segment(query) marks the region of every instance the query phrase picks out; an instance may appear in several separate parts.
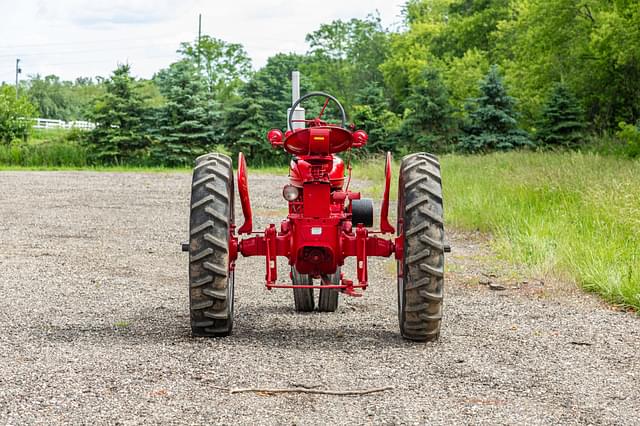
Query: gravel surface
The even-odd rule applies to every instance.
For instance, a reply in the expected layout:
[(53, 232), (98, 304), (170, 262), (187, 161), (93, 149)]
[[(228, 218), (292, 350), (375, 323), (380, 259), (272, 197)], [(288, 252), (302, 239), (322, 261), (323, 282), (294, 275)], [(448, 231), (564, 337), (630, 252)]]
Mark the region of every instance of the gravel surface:
[[(450, 424), (454, 423), (543, 424), (638, 424), (640, 416), (640, 321), (637, 315), (616, 311), (566, 284), (541, 281), (498, 263), (484, 238), (475, 234), (449, 233), (453, 252), (448, 258), (447, 292), (442, 337), (437, 343), (422, 344), (403, 341), (397, 331), (394, 261), (384, 259), (371, 261), (371, 287), (361, 299), (342, 299), (335, 314), (295, 314), (290, 290), (264, 290), (264, 259), (256, 258), (239, 259), (236, 275), (236, 310), (234, 335), (216, 340), (189, 337), (187, 289), (187, 256), (180, 252), (180, 242), (186, 239), (190, 177), (186, 174), (140, 174), (72, 172), (2, 172), (0, 184), (0, 424), (101, 423), (332, 424)], [(250, 183), (258, 228), (280, 220), (286, 214), (280, 192), (282, 177), (253, 176)], [(338, 390), (393, 386), (392, 391), (362, 396), (340, 396), (297, 394), (230, 394), (218, 387), (285, 387), (304, 386)], [(280, 265), (281, 277), (287, 277), (285, 264)]]

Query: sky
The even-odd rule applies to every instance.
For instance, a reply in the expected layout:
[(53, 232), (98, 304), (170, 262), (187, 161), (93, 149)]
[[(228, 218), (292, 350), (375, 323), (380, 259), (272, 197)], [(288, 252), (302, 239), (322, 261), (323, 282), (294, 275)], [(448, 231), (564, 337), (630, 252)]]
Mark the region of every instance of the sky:
[(3, 16), (0, 22), (0, 82), (14, 83), (15, 79), (16, 58), (20, 58), (21, 78), (36, 74), (45, 75), (54, 74), (70, 81), (77, 77), (108, 76), (118, 63), (130, 63), (134, 76), (148, 78), (177, 59), (176, 51), (180, 42), (196, 40), (198, 28), (198, 14), (202, 13), (202, 32), (225, 41), (242, 44), (252, 59), (255, 70), (265, 64), (268, 57), (280, 52), (305, 53), (308, 48), (305, 42), (305, 35), (336, 19), (363, 18), (377, 10), (385, 27), (397, 28), (401, 20), (401, 10), (404, 0), (324, 0), (320, 1), (242, 0), (225, 1), (185, 0), (176, 1), (164, 0), (0, 0), (0, 10)]

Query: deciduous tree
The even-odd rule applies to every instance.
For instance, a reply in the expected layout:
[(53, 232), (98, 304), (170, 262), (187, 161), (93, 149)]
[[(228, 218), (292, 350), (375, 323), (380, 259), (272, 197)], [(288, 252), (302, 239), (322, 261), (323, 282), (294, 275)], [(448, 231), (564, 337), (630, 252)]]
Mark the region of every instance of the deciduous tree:
[(31, 120), (35, 115), (36, 109), (24, 95), (16, 99), (16, 94), (15, 87), (3, 84), (0, 87), (0, 142), (6, 143), (18, 138), (25, 140), (29, 134), (31, 128), (33, 124)]
[(203, 34), (199, 43), (196, 41), (192, 43), (186, 42), (182, 43), (178, 51), (187, 59), (198, 65), (199, 70), (206, 79), (208, 89), (216, 98), (220, 102), (227, 102), (233, 98), (242, 84), (251, 74), (251, 61), (242, 45), (237, 43), (231, 43)]

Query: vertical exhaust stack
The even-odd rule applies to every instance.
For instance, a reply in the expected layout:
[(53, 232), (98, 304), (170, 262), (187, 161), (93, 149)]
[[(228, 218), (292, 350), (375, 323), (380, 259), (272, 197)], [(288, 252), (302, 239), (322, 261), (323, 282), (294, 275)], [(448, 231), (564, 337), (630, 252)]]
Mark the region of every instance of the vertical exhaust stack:
[[(292, 97), (291, 106), (300, 98), (300, 71), (293, 71), (291, 75), (292, 91)], [(305, 120), (305, 111), (303, 107), (298, 106), (294, 112), (293, 117), (294, 120)], [(305, 128), (305, 123), (301, 122), (294, 122), (293, 125), (293, 129), (301, 128)], [(287, 117), (288, 117), (292, 108), (287, 108)], [(286, 130), (292, 130), (288, 126)]]
[(292, 105), (296, 100), (300, 98), (300, 72), (298, 71), (293, 71), (291, 76), (292, 88)]

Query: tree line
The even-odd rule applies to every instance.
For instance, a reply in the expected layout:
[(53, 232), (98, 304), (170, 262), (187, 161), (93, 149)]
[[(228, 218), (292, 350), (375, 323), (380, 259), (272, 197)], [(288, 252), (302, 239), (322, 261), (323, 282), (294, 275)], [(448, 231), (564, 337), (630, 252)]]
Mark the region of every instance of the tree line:
[[(204, 35), (199, 43), (186, 41), (179, 46), (180, 59), (148, 80), (132, 78), (129, 65), (121, 65), (107, 78), (64, 82), (54, 76), (34, 76), (22, 85), (21, 118), (36, 113), (47, 118), (85, 119), (97, 122), (97, 128), (82, 140), (93, 162), (101, 164), (127, 163), (175, 166), (190, 163), (195, 156), (212, 149), (246, 153), (256, 163), (281, 162), (284, 156), (271, 150), (264, 137), (268, 129), (286, 127), (286, 109), (291, 105), (289, 76), (294, 69), (302, 71), (301, 93), (317, 89), (333, 94), (343, 103), (350, 120), (370, 134), (367, 152), (393, 151), (400, 154), (416, 151), (454, 152), (484, 152), (522, 148), (586, 148), (595, 140), (606, 140), (608, 144), (619, 144), (628, 156), (640, 155), (640, 9), (634, 0), (410, 0), (404, 5), (401, 28), (392, 31), (383, 27), (377, 14), (364, 19), (338, 20), (323, 25), (306, 36), (307, 54), (280, 53), (270, 57), (262, 68), (253, 72), (250, 59), (242, 46)], [(1, 134), (5, 142), (24, 134), (25, 129)], [(0, 92), (0, 105), (9, 104), (7, 85)], [(318, 106), (309, 105), (309, 116)]]

